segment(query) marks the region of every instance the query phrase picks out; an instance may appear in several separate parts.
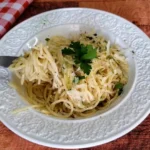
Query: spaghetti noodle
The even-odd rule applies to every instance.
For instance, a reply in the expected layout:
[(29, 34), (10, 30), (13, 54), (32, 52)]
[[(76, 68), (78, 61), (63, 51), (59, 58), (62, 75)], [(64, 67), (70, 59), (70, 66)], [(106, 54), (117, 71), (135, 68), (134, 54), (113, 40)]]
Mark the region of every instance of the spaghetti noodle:
[[(29, 51), (22, 56), (15, 60), (9, 68), (13, 71), (20, 80), (22, 85), (26, 88), (25, 97), (30, 104), (32, 104), (32, 107), (37, 109), (41, 111), (42, 113), (58, 117), (67, 118), (88, 117), (100, 109), (103, 109), (103, 106), (108, 105), (113, 101), (121, 94), (123, 86), (127, 83), (128, 79), (128, 64), (125, 57), (116, 45), (111, 45), (110, 42), (99, 36), (95, 34), (87, 35), (86, 33), (82, 33), (78, 38), (74, 39), (68, 39), (64, 37), (60, 36), (54, 36), (47, 40), (46, 44), (39, 44), (34, 47)], [(72, 41), (78, 41), (85, 46), (90, 45), (96, 49), (96, 57), (91, 62), (91, 69), (89, 75), (85, 74), (81, 68), (74, 62), (74, 58), (70, 55), (62, 55), (62, 49), (69, 46)], [(15, 86), (16, 90), (19, 92), (19, 88)], [(85, 77), (80, 80), (80, 76)]]

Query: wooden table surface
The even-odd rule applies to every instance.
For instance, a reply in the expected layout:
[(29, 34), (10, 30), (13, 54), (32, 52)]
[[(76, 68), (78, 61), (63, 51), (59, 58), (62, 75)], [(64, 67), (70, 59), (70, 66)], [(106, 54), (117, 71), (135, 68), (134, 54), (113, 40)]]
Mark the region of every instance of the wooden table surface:
[[(36, 14), (46, 11), (59, 8), (70, 7), (83, 7), (94, 8), (108, 11), (116, 14), (125, 18), (138, 26), (150, 37), (150, 0), (35, 0), (22, 15), (18, 19), (15, 25), (20, 22)], [(150, 150), (150, 116), (132, 131), (126, 135), (112, 142), (100, 146), (84, 149), (87, 150)], [(0, 122), (0, 150), (57, 150), (55, 149), (46, 147), (35, 144), (25, 140), (20, 137), (16, 135), (7, 128)]]

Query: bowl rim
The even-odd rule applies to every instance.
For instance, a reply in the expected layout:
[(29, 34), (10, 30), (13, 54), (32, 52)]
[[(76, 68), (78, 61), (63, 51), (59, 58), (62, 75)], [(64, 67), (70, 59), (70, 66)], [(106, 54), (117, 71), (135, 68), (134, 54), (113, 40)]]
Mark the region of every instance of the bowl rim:
[[(0, 120), (10, 129), (15, 133), (19, 135), (27, 140), (31, 141), (38, 144), (46, 146), (51, 146), (57, 148), (72, 148), (72, 147), (73, 146), (73, 148), (81, 148), (96, 146), (96, 145), (103, 144), (116, 139), (122, 136), (127, 133), (133, 129), (138, 125), (147, 117), (150, 112), (150, 109), (146, 109), (148, 110), (145, 110), (142, 116), (140, 116), (140, 119), (130, 125), (130, 127), (129, 127), (123, 131), (115, 135), (111, 135), (113, 136), (107, 139), (107, 140), (88, 143), (85, 143), (81, 145), (75, 144), (75, 145), (71, 145), (67, 144), (68, 145), (54, 144), (51, 143), (49, 144), (46, 142), (38, 140), (33, 137), (28, 136), (24, 134), (16, 128), (16, 129), (8, 123), (7, 123), (6, 119), (5, 119), (0, 116)], [(122, 21), (128, 22), (128, 24), (132, 25), (132, 27), (136, 28), (139, 32), (144, 38), (149, 39), (147, 35), (143, 33), (143, 31), (137, 27), (136, 26), (125, 19), (114, 14), (104, 11), (94, 9), (86, 8), (63, 8), (61, 9), (53, 10), (42, 13), (34, 16), (26, 20), (14, 27), (8, 32), (5, 35), (1, 40), (0, 42), (0, 46), (3, 40), (4, 41), (7, 36), (11, 33), (11, 31), (19, 27), (23, 24), (29, 20), (34, 18), (38, 16), (42, 16), (43, 14), (47, 14), (52, 11), (55, 12), (63, 10), (89, 10), (99, 12), (103, 12), (110, 15), (116, 17), (114, 18), (119, 18), (119, 20), (124, 20)], [(115, 108), (117, 107), (117, 109), (120, 105), (118, 104)], [(85, 119), (84, 122), (86, 121)], [(123, 101), (122, 102), (123, 104)], [(62, 120), (61, 121), (62, 123)]]

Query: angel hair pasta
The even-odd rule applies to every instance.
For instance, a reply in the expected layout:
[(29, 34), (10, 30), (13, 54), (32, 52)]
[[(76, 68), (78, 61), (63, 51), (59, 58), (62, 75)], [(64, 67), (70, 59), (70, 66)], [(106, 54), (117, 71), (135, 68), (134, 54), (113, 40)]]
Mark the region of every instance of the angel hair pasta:
[[(34, 107), (40, 111), (45, 114), (50, 115), (57, 117), (68, 118), (87, 117), (93, 114), (98, 110), (102, 109), (107, 106), (113, 101), (122, 93), (124, 85), (128, 82), (128, 64), (125, 57), (121, 52), (119, 47), (115, 45), (111, 45), (109, 41), (106, 40), (102, 37), (95, 34), (89, 34), (83, 33), (78, 37), (69, 39), (62, 36), (54, 36), (50, 38), (46, 38), (46, 44), (39, 44), (37, 45), (14, 61), (9, 68), (13, 71), (20, 80), (21, 84), (25, 87), (25, 91), (26, 91), (24, 96), (29, 103)], [(14, 86), (19, 93), (20, 89), (16, 86)]]

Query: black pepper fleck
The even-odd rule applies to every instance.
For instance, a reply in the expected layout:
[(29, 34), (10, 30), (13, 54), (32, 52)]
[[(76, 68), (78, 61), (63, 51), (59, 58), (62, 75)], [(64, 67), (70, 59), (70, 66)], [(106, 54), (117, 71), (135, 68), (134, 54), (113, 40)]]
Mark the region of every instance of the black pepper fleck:
[(86, 38), (89, 38), (87, 39), (92, 40), (93, 38), (94, 37), (86, 36)]

